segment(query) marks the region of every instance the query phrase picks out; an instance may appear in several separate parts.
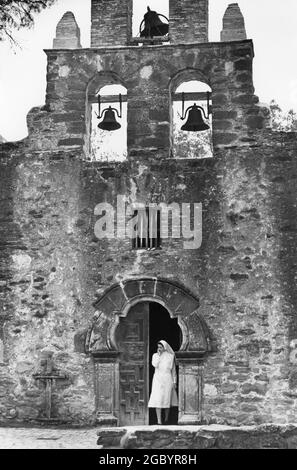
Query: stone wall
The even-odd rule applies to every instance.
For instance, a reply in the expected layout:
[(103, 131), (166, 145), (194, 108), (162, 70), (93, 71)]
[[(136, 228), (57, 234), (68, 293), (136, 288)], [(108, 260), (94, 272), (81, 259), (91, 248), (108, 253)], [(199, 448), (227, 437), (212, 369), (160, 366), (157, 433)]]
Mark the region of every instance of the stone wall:
[(209, 4), (208, 0), (169, 0), (170, 36), (170, 42), (175, 43), (208, 42), (208, 24)]
[(91, 7), (91, 47), (99, 47), (121, 45), (126, 45), (132, 35), (132, 0), (92, 0)]
[[(13, 420), (26, 422), (44, 417), (45, 401), (45, 384), (35, 380), (33, 375), (42, 371), (42, 360), (46, 352), (54, 354), (55, 369), (68, 377), (64, 380), (58, 381), (53, 389), (52, 414), (63, 422), (91, 423), (94, 411), (93, 382), (93, 366), (88, 357), (74, 351), (74, 335), (79, 329), (76, 316), (80, 302), (77, 277), (81, 276), (78, 239), (73, 244), (72, 223), (79, 208), (76, 204), (78, 195), (76, 177), (79, 168), (70, 154), (32, 154), (25, 143), (14, 151), (6, 146), (1, 154), (1, 262), (1, 266), (8, 267), (1, 277), (2, 304), (1, 313), (4, 317), (4, 362), (0, 365), (1, 381), (1, 423)], [(79, 319), (79, 326), (86, 326), (88, 319)]]
[[(296, 231), (296, 134), (266, 133), (250, 132), (250, 146), (241, 145), (226, 149), (216, 148), (214, 159), (187, 161), (142, 159), (111, 165), (84, 162), (79, 151), (64, 151), (33, 152), (28, 147), (30, 139), (15, 148), (4, 144), (1, 161), (1, 238), (2, 294), (5, 323), (4, 334), (4, 364), (0, 365), (2, 383), (1, 422), (23, 422), (41, 417), (44, 405), (44, 387), (32, 377), (39, 371), (42, 357), (48, 351), (52, 353), (56, 369), (68, 377), (57, 384), (53, 396), (53, 415), (62, 421), (74, 424), (94, 423), (93, 363), (83, 350), (86, 329), (90, 327), (94, 312), (93, 302), (112, 284), (130, 278), (149, 276), (176, 279), (194, 292), (200, 299), (200, 311), (217, 343), (217, 349), (204, 364), (203, 420), (208, 423), (245, 424), (295, 422), (297, 401), (296, 366), (291, 361), (291, 341), (296, 338), (296, 288), (295, 283), (297, 256), (294, 240)], [(203, 202), (203, 242), (200, 250), (184, 250), (182, 239), (164, 240), (162, 250), (153, 252), (131, 250), (131, 240), (98, 240), (94, 235), (94, 206), (103, 201), (116, 205), (116, 194), (125, 194), (129, 201), (158, 202)]]
[[(217, 347), (204, 363), (203, 420), (208, 423), (245, 424), (295, 422), (297, 401), (297, 387), (294, 345), (297, 339), (295, 282), (297, 261), (296, 243), (296, 134), (271, 133), (267, 128), (269, 117), (254, 94), (252, 75), (253, 47), (251, 40), (224, 44), (219, 43), (47, 51), (48, 58), (46, 106), (32, 109), (28, 116), (29, 137), (19, 144), (2, 144), (0, 156), (0, 339), (3, 344), (3, 356), (0, 366), (0, 423), (21, 423), (44, 418), (45, 406), (44, 382), (36, 380), (35, 375), (42, 373), (45, 357), (52, 357), (55, 372), (64, 378), (55, 382), (52, 399), (52, 416), (62, 422), (78, 425), (95, 423), (94, 363), (84, 350), (85, 333), (93, 323), (94, 303), (111, 285), (127, 279), (150, 277), (177, 280), (191, 290), (200, 301), (199, 312), (207, 324)], [(118, 194), (125, 195), (127, 202), (203, 203), (203, 241), (199, 250), (185, 250), (182, 239), (163, 240), (162, 251), (133, 251), (129, 239), (98, 240), (94, 234), (94, 208), (101, 202), (110, 202), (115, 208)], [(171, 158), (170, 94), (180, 79), (187, 80), (195, 76), (212, 86), (214, 158), (196, 160)], [(108, 83), (123, 83), (128, 91), (128, 159), (122, 163), (93, 163), (88, 161), (89, 95)]]
[(89, 109), (85, 102), (86, 93), (94, 95), (96, 90), (108, 83), (121, 83), (128, 89), (128, 152), (130, 157), (141, 157), (145, 159), (151, 154), (156, 158), (166, 158), (170, 155), (171, 125), (171, 104), (170, 100), (171, 84), (174, 77), (181, 73), (184, 81), (196, 79), (207, 82), (212, 87), (213, 117), (213, 137), (215, 146), (228, 146), (240, 143), (248, 145), (250, 138), (247, 131), (265, 127), (266, 117), (254, 92), (252, 76), (253, 46), (251, 40), (227, 44), (214, 43), (172, 46), (131, 47), (69, 51), (46, 51), (48, 56), (48, 76), (46, 106), (44, 110), (36, 109), (27, 117), (33, 149), (47, 149), (82, 147), (87, 151), (89, 143), (88, 127)]
[[(257, 142), (245, 151), (231, 150), (218, 156), (222, 184), (219, 198), (221, 202), (222, 225), (218, 229), (221, 257), (215, 254), (213, 261), (209, 260), (208, 276), (212, 280), (206, 302), (200, 309), (208, 319), (213, 315), (214, 331), (219, 332), (218, 354), (211, 359), (205, 370), (205, 416), (208, 422), (227, 422), (218, 418), (219, 408), (223, 414), (226, 404), (221, 395), (229, 395), (229, 403), (234, 403), (228, 418), (228, 424), (272, 422), (279, 423), (294, 422), (296, 410), (296, 365), (290, 359), (292, 338), (295, 337), (296, 319), (294, 313), (296, 306), (296, 288), (292, 281), (296, 275), (294, 242), (296, 201), (294, 191), (296, 175), (296, 134), (288, 135), (267, 134), (265, 139), (255, 135)], [(222, 292), (218, 285), (213, 289), (214, 278), (223, 274)], [(220, 302), (214, 300), (219, 292)], [(215, 365), (212, 373), (210, 364)]]
[[(9, 391), (15, 389), (16, 383), (14, 377), (10, 372), (7, 366), (7, 330), (6, 326), (8, 320), (12, 318), (13, 314), (13, 307), (10, 284), (13, 280), (12, 263), (12, 251), (16, 249), (22, 251), (23, 248), (18, 227), (14, 220), (13, 211), (13, 197), (14, 185), (15, 165), (10, 157), (7, 163), (2, 164), (2, 158), (0, 158), (1, 164), (0, 205), (0, 304), (0, 347), (1, 351), (0, 356), (0, 408), (1, 420), (9, 420), (16, 417), (16, 411), (9, 397)], [(18, 146), (7, 144), (6, 147), (9, 145), (9, 152)], [(0, 157), (3, 155), (0, 150)]]

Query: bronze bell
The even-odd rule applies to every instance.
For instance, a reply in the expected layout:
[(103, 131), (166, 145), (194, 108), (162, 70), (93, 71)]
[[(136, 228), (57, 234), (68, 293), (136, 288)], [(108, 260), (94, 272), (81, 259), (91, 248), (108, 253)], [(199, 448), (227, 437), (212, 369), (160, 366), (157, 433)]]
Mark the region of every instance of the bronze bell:
[(161, 21), (160, 16), (164, 16), (165, 15), (161, 15), (147, 7), (147, 12), (144, 16), (143, 22), (141, 24), (141, 28), (144, 21), (144, 29), (140, 31), (140, 37), (145, 37), (164, 36), (168, 33), (169, 29), (169, 25)]
[(105, 110), (103, 121), (99, 123), (98, 128), (99, 128), (106, 131), (113, 131), (118, 129), (122, 126), (116, 121), (115, 112), (111, 106)]
[(195, 104), (189, 108), (188, 109), (189, 113), (187, 122), (181, 127), (181, 130), (191, 132), (198, 132), (208, 130), (210, 129), (210, 126), (204, 121), (201, 108)]

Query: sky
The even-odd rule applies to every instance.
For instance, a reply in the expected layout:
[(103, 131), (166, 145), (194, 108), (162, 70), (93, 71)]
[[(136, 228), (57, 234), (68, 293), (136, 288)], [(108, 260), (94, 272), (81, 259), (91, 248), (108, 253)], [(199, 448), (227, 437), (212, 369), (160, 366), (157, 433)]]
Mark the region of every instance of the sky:
[[(16, 37), (22, 48), (14, 49), (8, 41), (0, 42), (0, 133), (7, 141), (17, 141), (27, 136), (26, 115), (33, 106), (43, 105), (45, 100), (46, 78), (46, 56), (42, 49), (52, 48), (56, 25), (66, 11), (73, 11), (81, 31), (81, 41), (83, 47), (90, 47), (90, 0), (58, 0), (55, 5), (36, 16), (35, 27), (29, 30), (24, 29), (17, 33)], [(245, 19), (248, 38), (253, 39), (255, 48), (254, 73), (254, 85), (261, 102), (268, 103), (274, 98), (284, 110), (293, 109), (297, 112), (297, 0), (239, 0), (238, 2)], [(210, 41), (219, 41), (223, 15), (231, 0), (209, 0), (210, 6)], [(134, 0), (134, 22), (137, 30), (148, 5), (160, 13), (168, 15), (168, 0)]]

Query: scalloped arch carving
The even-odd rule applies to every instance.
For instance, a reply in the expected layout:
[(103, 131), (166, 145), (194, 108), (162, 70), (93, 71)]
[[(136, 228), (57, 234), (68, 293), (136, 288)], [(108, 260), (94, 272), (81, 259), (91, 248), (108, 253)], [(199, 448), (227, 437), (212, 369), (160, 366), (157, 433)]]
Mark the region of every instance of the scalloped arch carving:
[(211, 348), (210, 334), (207, 326), (205, 322), (198, 312), (199, 304), (199, 299), (180, 283), (165, 279), (155, 278), (143, 278), (141, 279), (132, 279), (114, 285), (105, 291), (101, 298), (94, 305), (96, 310), (94, 323), (88, 333), (86, 340), (86, 351), (95, 356), (96, 352), (111, 351), (118, 351), (117, 345), (115, 339), (115, 332), (121, 317), (125, 317), (132, 306), (141, 301), (158, 302), (166, 308), (172, 318), (177, 318), (183, 337), (180, 351), (198, 351), (202, 354), (209, 352)]

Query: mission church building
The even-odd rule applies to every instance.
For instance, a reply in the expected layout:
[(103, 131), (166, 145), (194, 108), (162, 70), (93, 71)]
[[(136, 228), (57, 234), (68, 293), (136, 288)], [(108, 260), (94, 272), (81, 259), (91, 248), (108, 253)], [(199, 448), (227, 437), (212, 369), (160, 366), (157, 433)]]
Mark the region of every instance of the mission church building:
[[(247, 38), (244, 19), (237, 3), (232, 3), (225, 12), (220, 42), (208, 42), (208, 0), (169, 0), (169, 16), (146, 10), (138, 34), (133, 33), (133, 0), (91, 0), (91, 48), (81, 48), (80, 31), (73, 14), (67, 11), (57, 26), (53, 48), (47, 51), (47, 85), (45, 106), (31, 109), (27, 117), (29, 136), (20, 142), (1, 144), (0, 161), (0, 424), (7, 425), (31, 423), (116, 426), (154, 424), (155, 416), (147, 408), (153, 373), (151, 359), (158, 341), (164, 338), (176, 352), (179, 407), (171, 415), (171, 423), (248, 425), (268, 423), (285, 424), (296, 422), (297, 400), (297, 256), (296, 133), (272, 132), (269, 111), (254, 94), (253, 77), (254, 42)], [(135, 237), (117, 236), (122, 221), (119, 211), (119, 200), (136, 220)], [(200, 246), (187, 248), (183, 220), (187, 213), (192, 227), (199, 212)], [(110, 237), (98, 236), (102, 206), (115, 209), (104, 219), (115, 225)], [(171, 225), (167, 238), (161, 230), (162, 205), (168, 209)], [(200, 211), (191, 211), (196, 203)]]

